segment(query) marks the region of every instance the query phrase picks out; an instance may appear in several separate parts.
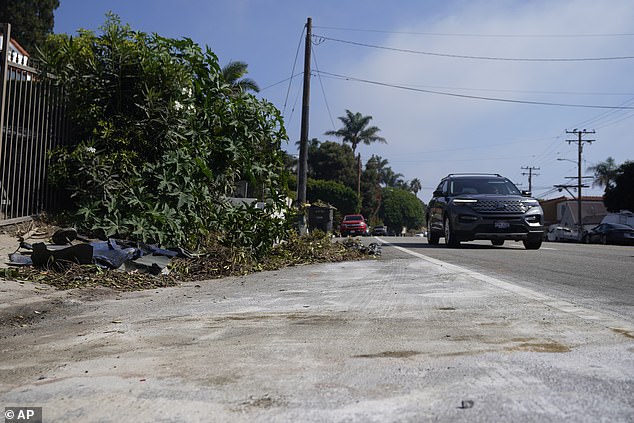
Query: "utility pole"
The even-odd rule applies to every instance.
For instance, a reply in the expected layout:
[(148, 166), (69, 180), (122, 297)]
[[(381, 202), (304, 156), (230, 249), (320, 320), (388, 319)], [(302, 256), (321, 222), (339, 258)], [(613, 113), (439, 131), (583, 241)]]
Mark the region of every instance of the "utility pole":
[(520, 169), (527, 170), (528, 170), (528, 173), (523, 172), (522, 175), (524, 176), (528, 175), (528, 184), (529, 188), (528, 191), (532, 193), (532, 177), (535, 176), (539, 176), (539, 174), (537, 173), (533, 173), (534, 170), (540, 170), (540, 168), (538, 167), (523, 167)]
[(582, 161), (583, 143), (588, 143), (590, 144), (596, 140), (583, 139), (583, 136), (589, 134), (594, 134), (595, 130), (588, 131), (585, 129), (581, 130), (575, 129), (571, 131), (566, 130), (567, 134), (577, 134), (577, 139), (566, 140), (569, 144), (577, 142), (578, 146), (578, 159), (577, 163), (578, 167), (577, 183), (577, 187), (578, 227), (579, 225), (578, 236), (581, 240), (583, 230), (582, 217), (582, 186), (583, 188), (582, 179)]
[(300, 234), (305, 234), (307, 230), (304, 208), (306, 201), (307, 167), (308, 145), (309, 119), (310, 81), (311, 72), (310, 67), (311, 60), (312, 26), (312, 19), (308, 16), (306, 26), (305, 53), (304, 61), (303, 84), (303, 94), (301, 120), (301, 124), (300, 145), (297, 200), (299, 211), (299, 230)]

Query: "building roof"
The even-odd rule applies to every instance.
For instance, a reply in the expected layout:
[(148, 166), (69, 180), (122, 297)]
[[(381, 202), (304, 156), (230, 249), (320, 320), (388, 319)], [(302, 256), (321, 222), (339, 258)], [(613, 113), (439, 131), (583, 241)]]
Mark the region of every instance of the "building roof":
[[(21, 64), (26, 66), (30, 56), (28, 52), (12, 37), (9, 44), (9, 60), (15, 63)], [(0, 34), (0, 50), (1, 52), (4, 45), (4, 36)]]

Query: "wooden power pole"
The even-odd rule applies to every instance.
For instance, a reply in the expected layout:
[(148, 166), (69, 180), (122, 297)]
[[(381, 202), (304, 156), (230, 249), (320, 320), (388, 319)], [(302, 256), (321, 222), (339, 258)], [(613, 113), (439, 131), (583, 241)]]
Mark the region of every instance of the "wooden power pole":
[(533, 173), (534, 170), (540, 170), (540, 168), (536, 167), (523, 167), (520, 169), (527, 170), (528, 170), (528, 173), (524, 172), (521, 174), (524, 176), (528, 176), (528, 191), (532, 193), (532, 177), (535, 176), (539, 176), (539, 174), (537, 173)]
[(304, 208), (306, 201), (307, 167), (308, 145), (309, 121), (310, 83), (311, 69), (310, 71), (312, 36), (312, 19), (308, 16), (306, 26), (305, 53), (304, 60), (303, 83), (303, 94), (301, 120), (301, 124), (300, 145), (297, 200), (300, 215), (299, 230), (300, 234), (306, 234), (306, 229), (305, 212)]
[(569, 144), (575, 142), (578, 144), (578, 159), (577, 163), (578, 167), (577, 186), (577, 203), (578, 211), (577, 216), (579, 232), (578, 235), (580, 241), (583, 235), (582, 208), (582, 187), (584, 187), (582, 180), (582, 162), (583, 142), (591, 143), (596, 140), (584, 140), (582, 137), (587, 134), (594, 134), (596, 131), (579, 130), (575, 129), (572, 131), (565, 130), (567, 134), (575, 134), (579, 137), (575, 140), (566, 140)]

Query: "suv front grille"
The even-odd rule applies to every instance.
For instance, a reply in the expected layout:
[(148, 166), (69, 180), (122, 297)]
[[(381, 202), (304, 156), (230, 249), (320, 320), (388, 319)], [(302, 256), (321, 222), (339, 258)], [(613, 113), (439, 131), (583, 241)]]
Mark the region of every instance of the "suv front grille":
[(479, 201), (471, 206), (476, 211), (484, 213), (524, 213), (527, 211), (527, 207), (523, 203), (522, 201), (516, 200), (477, 200)]

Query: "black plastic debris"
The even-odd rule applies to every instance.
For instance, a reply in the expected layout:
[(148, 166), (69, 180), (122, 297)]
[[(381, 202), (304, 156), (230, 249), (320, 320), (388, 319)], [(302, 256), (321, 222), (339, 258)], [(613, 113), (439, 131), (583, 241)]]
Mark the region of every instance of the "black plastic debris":
[(33, 249), (31, 255), (31, 259), (34, 266), (52, 268), (59, 268), (64, 266), (69, 263), (82, 264), (89, 264), (93, 263), (93, 247), (88, 244), (77, 244), (60, 248), (56, 248), (56, 246), (48, 246), (43, 243), (36, 243), (32, 245)]
[(72, 243), (77, 237), (77, 231), (73, 228), (63, 228), (55, 231), (51, 238), (53, 244), (58, 245), (67, 245)]
[(191, 258), (192, 254), (182, 248), (166, 249), (159, 246), (130, 241), (110, 239), (103, 241), (90, 240), (77, 234), (76, 230), (72, 228), (64, 228), (56, 231), (51, 238), (52, 244), (46, 244), (42, 242), (30, 244), (21, 240), (19, 248), (28, 251), (17, 251), (9, 255), (10, 264), (16, 266), (32, 266), (57, 270), (63, 270), (70, 264), (94, 264), (105, 269), (115, 269), (127, 271), (135, 271), (157, 275), (165, 275), (169, 273), (169, 266), (173, 257), (186, 257)]

